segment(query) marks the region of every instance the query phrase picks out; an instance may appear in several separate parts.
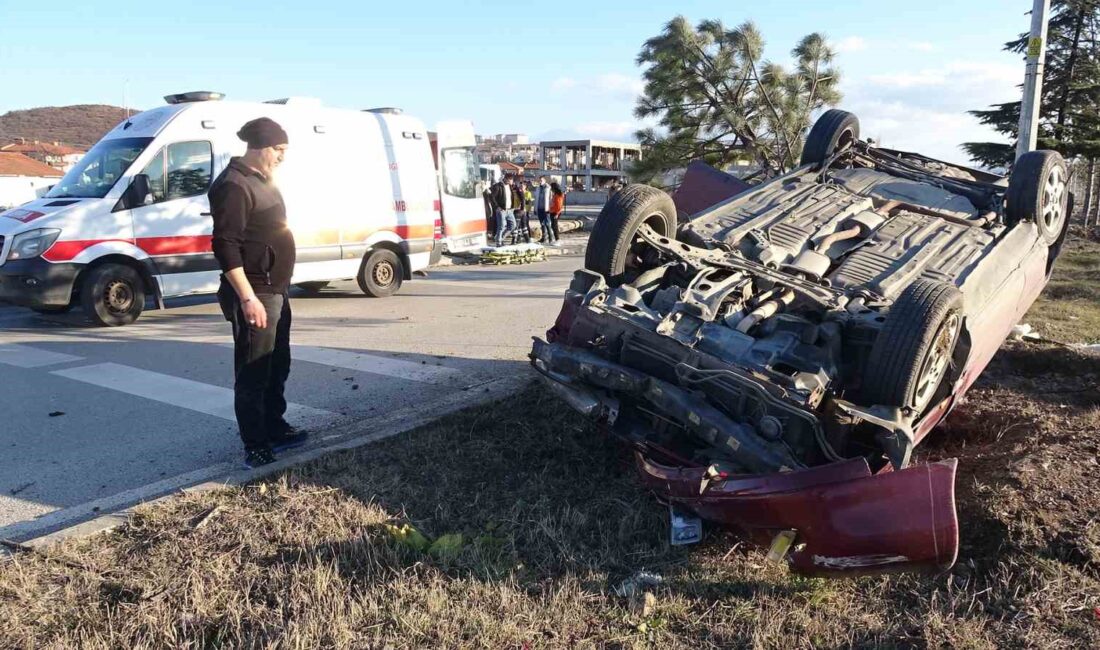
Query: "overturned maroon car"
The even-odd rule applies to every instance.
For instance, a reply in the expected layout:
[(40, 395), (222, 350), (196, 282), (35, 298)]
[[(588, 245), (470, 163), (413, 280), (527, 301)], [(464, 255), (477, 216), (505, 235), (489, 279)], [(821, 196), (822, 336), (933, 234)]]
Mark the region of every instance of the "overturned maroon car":
[(958, 525), (954, 501), (955, 460), (911, 465), (912, 450), (957, 404), (1043, 288), (1066, 233), (1067, 166), (1056, 152), (1038, 151), (1022, 155), (1007, 178), (863, 142), (855, 115), (832, 109), (821, 116), (808, 135), (800, 167), (692, 215), (679, 215), (669, 195), (648, 186), (632, 185), (612, 196), (593, 228), (583, 270), (576, 271), (555, 324), (533, 347), (531, 362), (564, 401), (633, 445), (644, 481), (681, 516), (695, 517), (736, 530), (763, 544), (800, 574), (827, 575), (950, 568), (958, 552)]

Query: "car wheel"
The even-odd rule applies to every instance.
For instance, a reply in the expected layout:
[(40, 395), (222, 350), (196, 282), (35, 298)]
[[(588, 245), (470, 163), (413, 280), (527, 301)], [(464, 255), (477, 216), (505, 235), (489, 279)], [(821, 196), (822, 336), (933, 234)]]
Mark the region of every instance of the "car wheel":
[(894, 303), (872, 348), (862, 382), (862, 402), (908, 408), (919, 417), (932, 403), (951, 366), (955, 349), (962, 330), (962, 295), (955, 286), (947, 283), (918, 279), (906, 288)]
[(643, 246), (638, 237), (638, 232), (643, 224), (648, 225), (663, 236), (674, 237), (677, 223), (676, 208), (670, 196), (661, 190), (646, 185), (632, 184), (614, 194), (604, 206), (592, 230), (586, 250), (585, 267), (604, 276), (609, 285), (614, 286), (630, 280), (641, 270)]
[(814, 164), (818, 165), (822, 164), (838, 151), (850, 145), (859, 138), (860, 131), (858, 118), (855, 114), (837, 109), (830, 109), (820, 116), (808, 134), (801, 156), (801, 165)]
[(319, 292), (331, 283), (328, 281), (315, 281), (313, 282), (303, 282), (295, 285), (304, 292), (310, 294), (315, 294)]
[(92, 268), (82, 282), (80, 293), (81, 304), (85, 313), (98, 325), (111, 327), (127, 325), (135, 322), (144, 309), (145, 297), (145, 283), (136, 269), (126, 265), (109, 263)]
[(395, 294), (402, 284), (404, 271), (402, 262), (395, 252), (385, 249), (375, 249), (366, 256), (357, 277), (357, 281), (360, 288), (366, 295), (373, 297), (387, 297)]
[(1056, 244), (1068, 220), (1068, 169), (1061, 155), (1053, 151), (1041, 150), (1026, 153), (1017, 160), (1011, 173), (1007, 190), (1005, 212), (1007, 225), (1014, 226), (1022, 221), (1030, 221), (1035, 223), (1044, 242), (1049, 245)]

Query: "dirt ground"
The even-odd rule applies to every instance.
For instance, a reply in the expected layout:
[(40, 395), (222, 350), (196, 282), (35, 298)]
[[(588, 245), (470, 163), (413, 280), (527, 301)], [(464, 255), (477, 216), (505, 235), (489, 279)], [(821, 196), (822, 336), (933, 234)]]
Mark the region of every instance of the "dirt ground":
[[(843, 647), (1100, 648), (1100, 356), (1052, 343), (1009, 343), (1000, 352), (963, 405), (918, 451), (917, 462), (958, 456), (959, 562), (948, 574), (884, 576), (835, 581), (797, 578), (729, 535), (712, 530), (699, 547), (671, 547), (667, 542), (667, 511), (641, 489), (628, 454), (535, 385), (503, 402), (475, 408), (399, 438), (319, 460), (262, 483), (177, 499), (144, 509), (125, 526), (105, 535), (66, 542), (41, 554), (21, 553), (0, 568), (0, 647), (276, 647), (285, 648), (560, 647), (761, 648)], [(1100, 331), (1075, 329), (1088, 305), (1069, 304), (1096, 290), (1096, 266), (1074, 260), (1100, 254), (1100, 244), (1075, 241), (1055, 281), (1073, 285), (1091, 277), (1091, 286), (1048, 297), (1028, 317), (1043, 334), (1096, 341)], [(615, 588), (644, 571), (656, 575), (632, 596), (618, 596)]]

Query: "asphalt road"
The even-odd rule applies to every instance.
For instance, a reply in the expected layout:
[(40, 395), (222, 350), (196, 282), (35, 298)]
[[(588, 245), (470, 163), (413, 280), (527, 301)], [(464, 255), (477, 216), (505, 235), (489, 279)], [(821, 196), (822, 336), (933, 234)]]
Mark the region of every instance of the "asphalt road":
[[(0, 538), (25, 538), (57, 527), (94, 503), (126, 503), (221, 475), (238, 467), (243, 456), (232, 412), (232, 353), (229, 326), (209, 297), (176, 300), (166, 311), (147, 311), (135, 325), (121, 328), (93, 328), (78, 310), (70, 314), (45, 316), (7, 305), (0, 307)], [(381, 300), (364, 297), (353, 282), (334, 283), (316, 296), (293, 295), (292, 368), (287, 390), (289, 421), (315, 432), (310, 446), (325, 445), (355, 424), (409, 409), (420, 412), (463, 391), (479, 391), (489, 383), (531, 371), (525, 360), (532, 336), (543, 334), (556, 315), (578, 257), (566, 256), (531, 265), (490, 267), (454, 266), (430, 270), (430, 277), (406, 283), (397, 296)]]

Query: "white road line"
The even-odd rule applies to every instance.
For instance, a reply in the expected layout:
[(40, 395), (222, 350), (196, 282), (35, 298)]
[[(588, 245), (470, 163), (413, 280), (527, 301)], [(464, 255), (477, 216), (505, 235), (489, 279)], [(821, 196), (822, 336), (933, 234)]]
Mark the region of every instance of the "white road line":
[[(172, 376), (114, 363), (103, 363), (56, 371), (50, 373), (60, 376), (105, 388), (188, 409), (235, 422), (233, 406), (234, 394), (231, 389)], [(338, 414), (298, 404), (289, 404), (286, 417), (290, 424), (316, 426), (338, 419)]]
[(459, 370), (444, 366), (425, 364), (349, 350), (302, 345), (292, 345), (292, 358), (315, 363), (427, 383), (437, 383), (459, 374)]
[(0, 363), (23, 368), (34, 368), (81, 360), (83, 357), (44, 350), (19, 344), (10, 343), (8, 344), (0, 344)]
[[(313, 346), (292, 344), (292, 359), (347, 369), (426, 383), (441, 383), (447, 378), (456, 376), (462, 372), (457, 369), (439, 365), (425, 364), (351, 350)], [(233, 347), (232, 343), (224, 343), (218, 344), (223, 347)]]
[(32, 520), (16, 522), (0, 528), (0, 538), (10, 538), (37, 547), (59, 540), (82, 536), (96, 530), (95, 522), (111, 516), (120, 524), (128, 519), (129, 513), (113, 513), (92, 522), (83, 534), (77, 527), (33, 539), (26, 537), (40, 535), (42, 530), (53, 529), (92, 517), (97, 511), (110, 513), (137, 502), (146, 501), (205, 480), (210, 482), (197, 487), (207, 489), (224, 485), (234, 485), (266, 475), (269, 468), (275, 471), (314, 460), (336, 451), (352, 449), (412, 430), (471, 405), (489, 402), (513, 394), (532, 379), (534, 371), (527, 368), (521, 372), (502, 377), (486, 385), (484, 391), (453, 391), (431, 402), (393, 410), (370, 420), (359, 420), (342, 424), (321, 441), (347, 438), (343, 441), (317, 447), (289, 455), (278, 463), (256, 470), (242, 471), (227, 463), (221, 463), (135, 488), (107, 497), (54, 511)]

